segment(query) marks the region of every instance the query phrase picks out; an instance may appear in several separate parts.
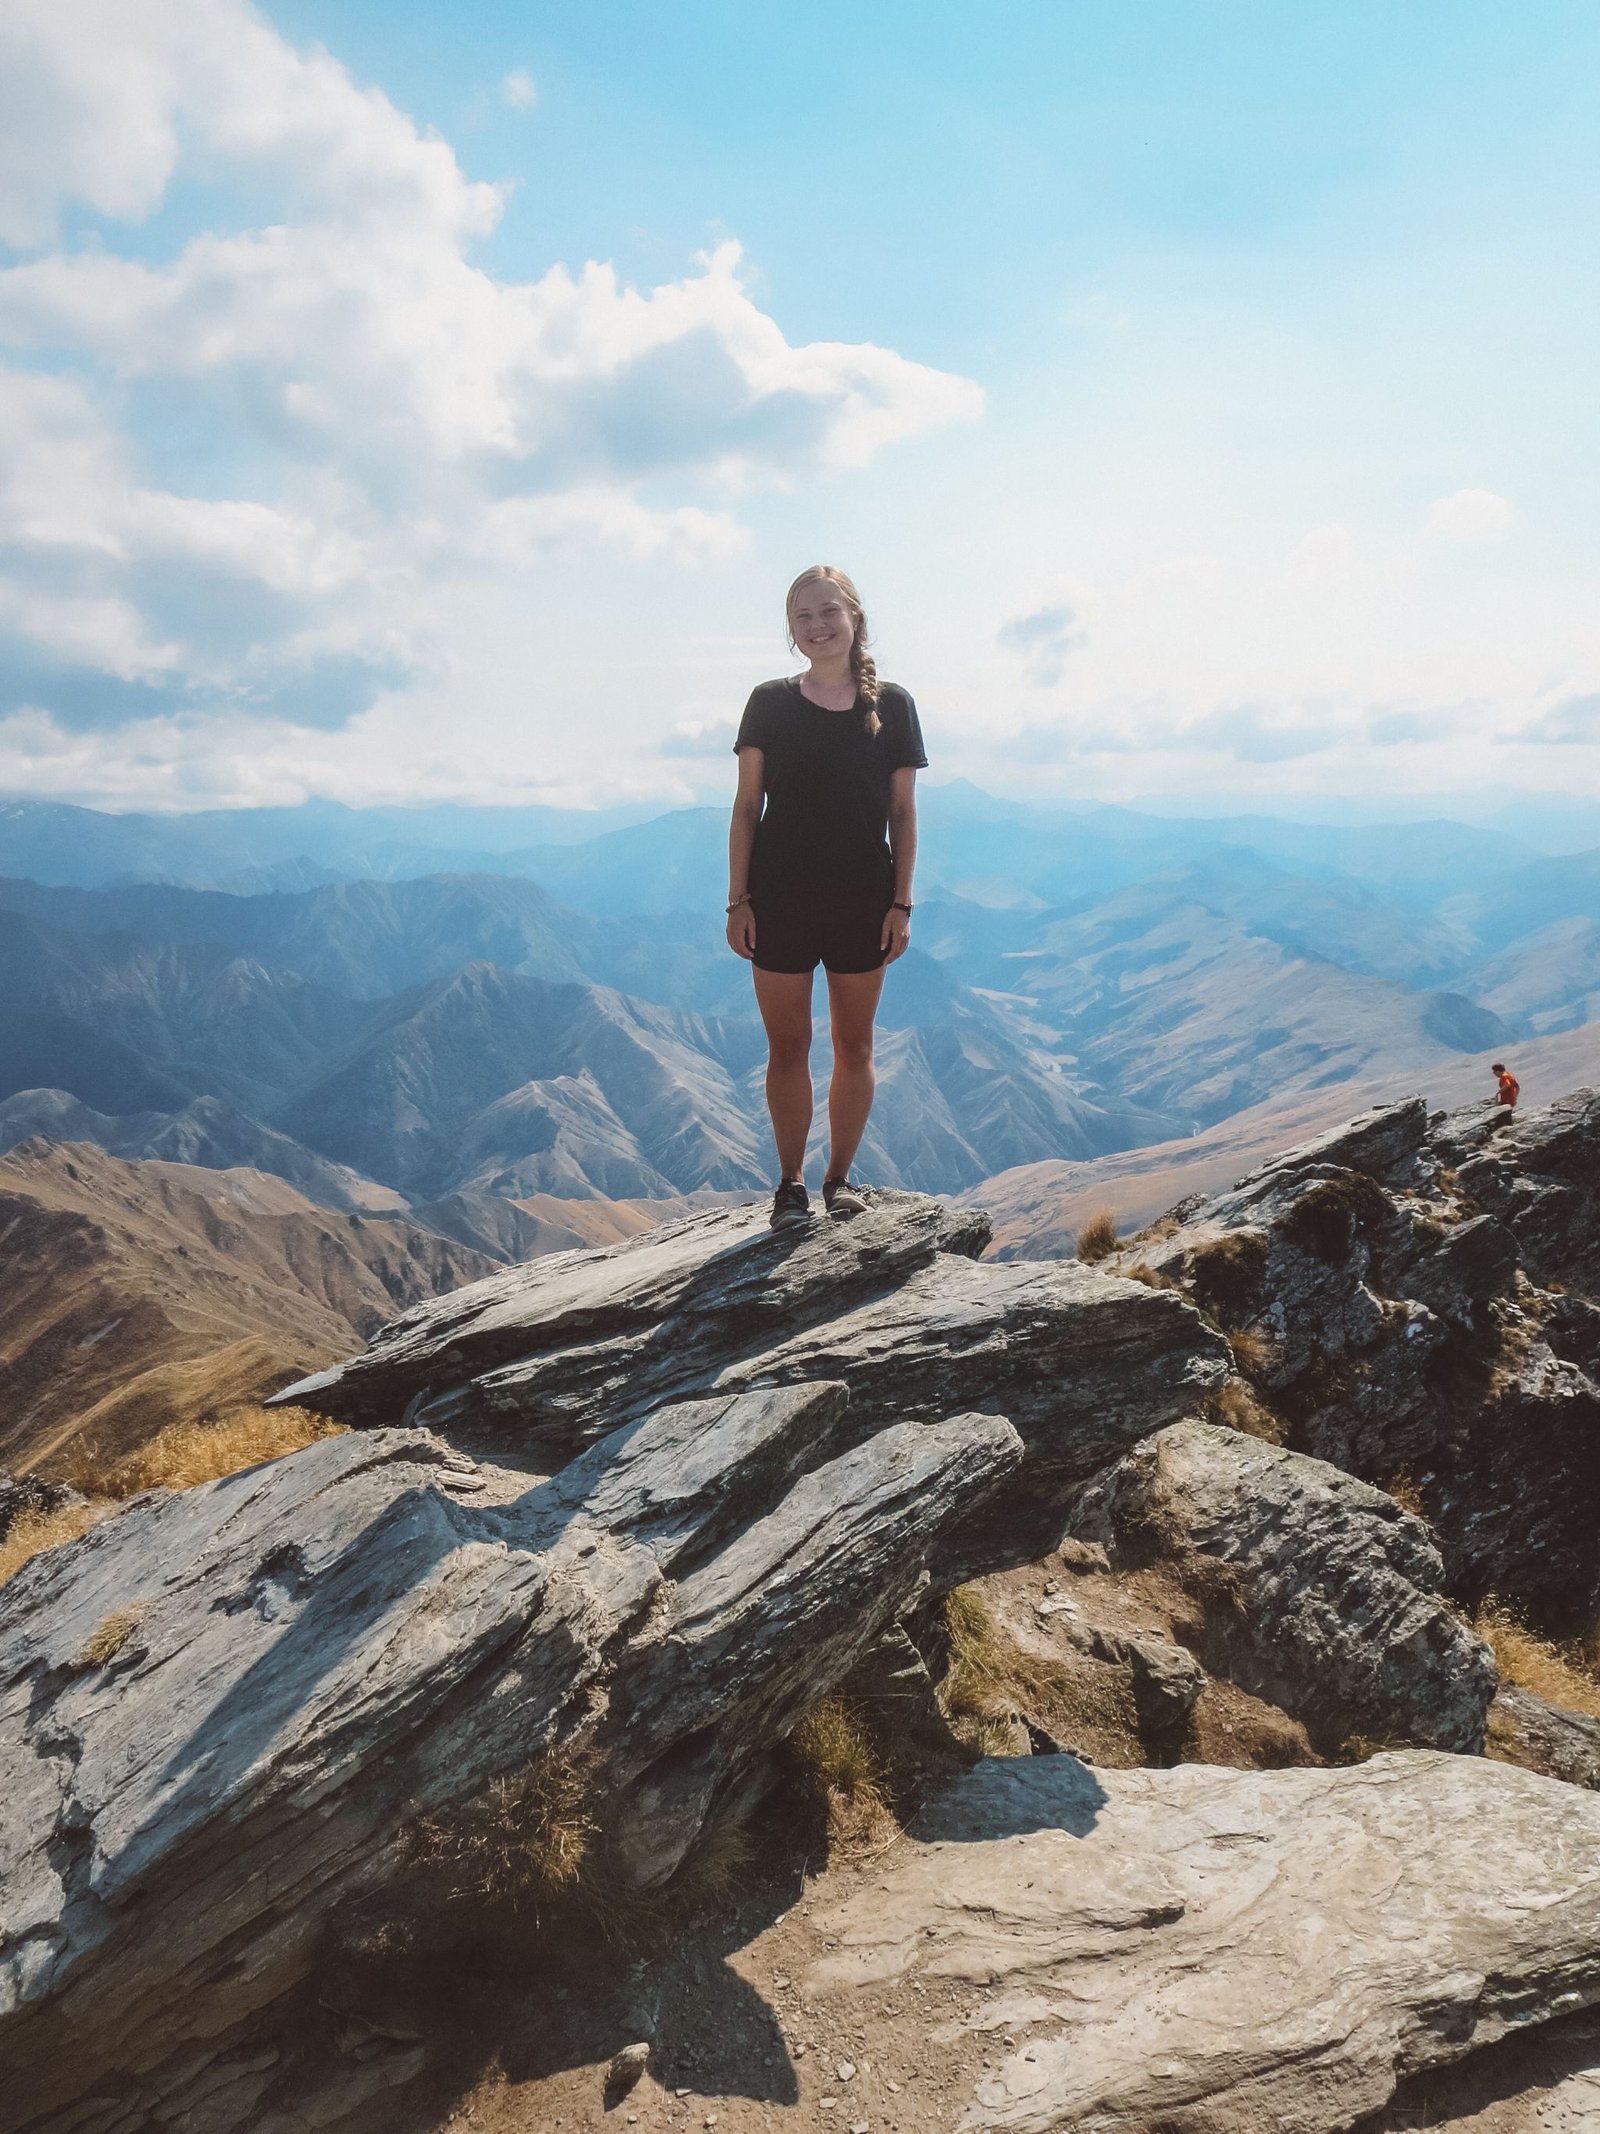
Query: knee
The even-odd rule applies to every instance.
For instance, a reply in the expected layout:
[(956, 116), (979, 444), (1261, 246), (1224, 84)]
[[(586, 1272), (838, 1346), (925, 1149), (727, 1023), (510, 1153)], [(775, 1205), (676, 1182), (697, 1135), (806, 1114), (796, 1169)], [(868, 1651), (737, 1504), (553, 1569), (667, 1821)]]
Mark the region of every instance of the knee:
[(856, 1073), (870, 1071), (874, 1061), (874, 1048), (872, 1032), (862, 1035), (834, 1035), (833, 1047), (835, 1064)]
[(769, 1038), (769, 1061), (772, 1068), (779, 1071), (804, 1067), (809, 1063), (812, 1035), (809, 1027), (800, 1030), (772, 1033)]

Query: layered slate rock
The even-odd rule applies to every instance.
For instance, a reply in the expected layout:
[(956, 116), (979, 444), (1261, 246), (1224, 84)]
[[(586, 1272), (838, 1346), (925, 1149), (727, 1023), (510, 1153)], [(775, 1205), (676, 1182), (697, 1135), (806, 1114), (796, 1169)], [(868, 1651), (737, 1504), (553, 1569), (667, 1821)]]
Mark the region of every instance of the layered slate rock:
[[(417, 1428), (339, 1435), (283, 1460), (183, 1494), (142, 1497), (75, 1546), (36, 1558), (0, 1595), (0, 2130), (163, 2127), (198, 2086), (233, 2093), (239, 2039), (306, 1974), (322, 1926), (341, 1902), (380, 1891), (406, 1872), (405, 1839), (420, 1818), (447, 1818), (499, 1780), (561, 1761), (585, 1772), (586, 1806), (609, 1875), (637, 1888), (664, 1882), (702, 1834), (761, 1784), (761, 1763), (810, 1703), (836, 1685), (928, 1586), (932, 1565), (1022, 1460), (1020, 1440), (1002, 1417), (970, 1414), (891, 1426), (852, 1444), (843, 1387), (797, 1385), (669, 1407), (611, 1434), (553, 1480), (500, 1508), (460, 1501), (478, 1480), (469, 1462)], [(250, 2059), (236, 2118), (209, 2107), (208, 2128), (272, 2125), (271, 2052)]]
[(503, 1272), (398, 1318), (350, 1363), (288, 1387), (280, 1396), (360, 1427), (406, 1419), (469, 1443), (500, 1442), (554, 1464), (613, 1424), (669, 1400), (823, 1378), (849, 1383), (851, 1428), (862, 1435), (891, 1421), (975, 1410), (1006, 1415), (1027, 1449), (1017, 1487), (994, 1498), (990, 1517), (967, 1526), (967, 1574), (1030, 1560), (1059, 1540), (1073, 1491), (1146, 1433), (1201, 1404), (1227, 1373), (1227, 1345), (1180, 1298), (1070, 1263), (979, 1262), (989, 1234), (986, 1217), (918, 1196), (880, 1191), (866, 1216), (774, 1236), (759, 1209), (716, 1212), (596, 1252), (562, 1254)]
[(960, 2126), (1019, 2134), (1208, 2134), (1253, 2127), (1335, 2134), (1383, 2106), (1401, 2078), (1454, 2060), (1511, 2030), (1600, 2001), (1600, 1800), (1524, 1770), (1429, 1752), (1397, 1752), (1353, 1768), (1249, 1772), (1186, 1764), (1170, 1770), (1092, 1771), (1069, 1756), (982, 1762), (922, 1814), (908, 1842), (866, 1883), (816, 1919), (831, 1949), (806, 1980), (809, 1990), (957, 1981), (972, 1997), (959, 2023), (994, 2035), (996, 2064), (977, 2084)]
[(1274, 1160), (1230, 1191), (1180, 1208), (1103, 1264), (1177, 1283), (1236, 1338), (1240, 1363), (1259, 1395), (1288, 1422), (1291, 1445), (1381, 1486), (1404, 1480), (1418, 1491), (1441, 1544), (1452, 1591), (1469, 1603), (1497, 1590), (1551, 1628), (1570, 1629), (1590, 1618), (1600, 1587), (1600, 1377), (1600, 1305), (1583, 1291), (1600, 1256), (1592, 1196), (1578, 1174), (1600, 1175), (1600, 1099), (1586, 1093), (1515, 1117), (1480, 1106), (1430, 1119), (1421, 1098), (1384, 1107)]
[(1504, 1761), (1520, 1764), (1573, 1784), (1600, 1791), (1600, 1719), (1559, 1706), (1524, 1688), (1508, 1684), (1499, 1690), (1489, 1713), (1488, 1739), (1491, 1753)]
[(1492, 1654), (1443, 1598), (1444, 1565), (1425, 1525), (1387, 1494), (1326, 1464), (1224, 1428), (1188, 1420), (1161, 1431), (1131, 1452), (1087, 1491), (1073, 1518), (1074, 1534), (1106, 1546), (1114, 1569), (1161, 1561), (1195, 1582), (1205, 1602), (1205, 1665), (1300, 1719), (1317, 1748), (1334, 1753), (1351, 1735), (1478, 1754), (1497, 1680)]

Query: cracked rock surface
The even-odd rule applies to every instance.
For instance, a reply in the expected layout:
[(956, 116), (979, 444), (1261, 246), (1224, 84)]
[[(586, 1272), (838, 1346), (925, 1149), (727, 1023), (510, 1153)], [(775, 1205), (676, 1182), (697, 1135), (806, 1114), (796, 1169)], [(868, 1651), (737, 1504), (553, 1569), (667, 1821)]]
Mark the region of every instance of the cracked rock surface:
[(1479, 1753), (1497, 1680), (1490, 1649), (1461, 1620), (1443, 1596), (1444, 1566), (1424, 1524), (1388, 1495), (1326, 1464), (1224, 1428), (1187, 1419), (1154, 1434), (1085, 1491), (1074, 1517), (1074, 1535), (1106, 1546), (1114, 1568), (1165, 1560), (1207, 1593), (1205, 1664), (1302, 1721), (1318, 1747), (1333, 1753), (1350, 1735)]
[(849, 1446), (843, 1388), (812, 1385), (675, 1405), (621, 1431), (515, 1505), (480, 1509), (450, 1494), (454, 1454), (418, 1429), (342, 1435), (264, 1467), (183, 1494), (141, 1498), (74, 1548), (39, 1557), (0, 1592), (0, 1788), (8, 1805), (0, 1839), (0, 2128), (79, 2129), (85, 2093), (108, 2096), (129, 2126), (151, 2125), (194, 2071), (195, 2046), (264, 2008), (305, 1973), (319, 1927), (335, 1904), (401, 1873), (404, 1831), (546, 1755), (581, 1751), (612, 1872), (642, 1887), (666, 1878), (768, 1750), (925, 1588), (930, 1556), (1021, 1460), (1020, 1441), (1003, 1418), (975, 1414), (894, 1426)]
[(1181, 1299), (1071, 1263), (978, 1262), (990, 1232), (985, 1217), (912, 1194), (877, 1192), (866, 1216), (773, 1236), (759, 1207), (698, 1216), (599, 1252), (561, 1254), (500, 1273), (397, 1319), (351, 1362), (298, 1383), (278, 1395), (359, 1427), (405, 1417), (454, 1438), (499, 1443), (550, 1461), (664, 1400), (821, 1378), (849, 1383), (851, 1428), (864, 1433), (892, 1420), (972, 1409), (1005, 1414), (1026, 1448), (1017, 1487), (994, 1499), (992, 1518), (968, 1526), (968, 1574), (1038, 1557), (1059, 1539), (1070, 1492), (1151, 1429), (1201, 1404), (1227, 1373), (1227, 1346)]
[(1333, 2134), (1386, 2104), (1398, 2080), (1456, 2059), (1539, 2017), (1576, 2010), (1600, 1999), (1600, 1801), (1530, 1772), (1432, 1752), (1395, 1752), (1355, 1768), (1249, 1772), (1190, 1765), (1167, 1770), (1091, 1771), (1070, 1757), (988, 1760), (954, 1783), (925, 1813), (875, 1884), (835, 1903), (817, 1921), (830, 1946), (807, 1980), (817, 1990), (954, 1980), (971, 1985), (975, 2000), (956, 2024), (1006, 2042), (968, 2100), (961, 2127), (1015, 2134), (1211, 2134), (1250, 2128)]
[(1141, 1268), (1180, 1286), (1228, 1330), (1253, 1389), (1288, 1425), (1290, 1446), (1383, 1487), (1402, 1480), (1417, 1492), (1438, 1537), (1453, 1593), (1469, 1605), (1495, 1591), (1556, 1632), (1587, 1624), (1600, 1597), (1600, 1299), (1587, 1293), (1600, 1262), (1594, 1178), (1600, 1177), (1600, 1096), (1583, 1091), (1554, 1105), (1508, 1113), (1480, 1105), (1431, 1117), (1420, 1097), (1382, 1107), (1276, 1158), (1228, 1192), (1178, 1208), (1102, 1265)]

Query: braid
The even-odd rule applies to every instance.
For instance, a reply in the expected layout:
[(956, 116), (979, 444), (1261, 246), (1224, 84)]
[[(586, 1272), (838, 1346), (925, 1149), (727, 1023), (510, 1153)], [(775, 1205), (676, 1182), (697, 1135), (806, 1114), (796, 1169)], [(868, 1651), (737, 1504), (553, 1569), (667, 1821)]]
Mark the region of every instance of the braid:
[(880, 686), (875, 660), (867, 649), (866, 616), (858, 609), (850, 656), (852, 673), (866, 705), (866, 731), (875, 736), (882, 728), (877, 708)]

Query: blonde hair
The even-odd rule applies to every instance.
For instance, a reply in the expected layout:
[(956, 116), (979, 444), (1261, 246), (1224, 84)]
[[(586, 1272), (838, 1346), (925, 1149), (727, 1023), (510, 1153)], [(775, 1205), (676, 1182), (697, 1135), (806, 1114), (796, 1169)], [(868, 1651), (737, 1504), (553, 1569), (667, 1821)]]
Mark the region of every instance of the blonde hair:
[(850, 668), (859, 693), (866, 705), (866, 723), (868, 732), (876, 736), (882, 725), (877, 709), (880, 687), (876, 664), (869, 650), (868, 623), (860, 597), (852, 580), (840, 569), (827, 565), (815, 565), (802, 572), (791, 585), (784, 599), (790, 646), (798, 652), (794, 631), (794, 603), (799, 592), (808, 585), (819, 582), (831, 584), (838, 590), (853, 615), (853, 633), (850, 654)]

